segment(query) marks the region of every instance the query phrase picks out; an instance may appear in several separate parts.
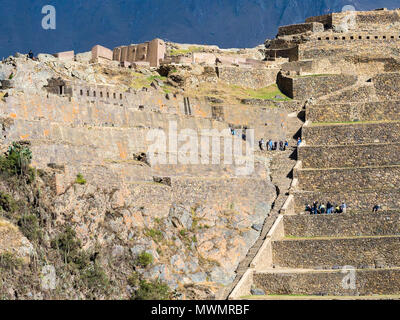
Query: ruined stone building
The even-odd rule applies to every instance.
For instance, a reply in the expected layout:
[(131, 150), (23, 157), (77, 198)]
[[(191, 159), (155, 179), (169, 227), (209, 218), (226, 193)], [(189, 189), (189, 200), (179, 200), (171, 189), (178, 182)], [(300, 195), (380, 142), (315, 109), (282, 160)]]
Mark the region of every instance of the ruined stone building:
[(141, 44), (125, 46), (118, 47), (114, 48), (113, 53), (113, 60), (124, 62), (128, 62), (133, 63), (137, 62), (142, 63), (148, 63), (152, 67), (158, 67), (165, 56), (166, 50), (166, 46), (164, 41), (160, 39), (154, 39), (154, 40)]

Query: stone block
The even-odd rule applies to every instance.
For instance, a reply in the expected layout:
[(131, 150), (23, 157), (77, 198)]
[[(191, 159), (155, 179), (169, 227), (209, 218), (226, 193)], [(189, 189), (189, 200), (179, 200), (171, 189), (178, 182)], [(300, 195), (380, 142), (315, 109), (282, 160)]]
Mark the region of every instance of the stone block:
[(74, 60), (75, 54), (74, 56), (74, 51), (68, 51), (64, 52), (61, 52), (54, 54), (54, 57), (58, 58), (60, 60), (66, 61), (70, 61)]
[(92, 51), (92, 60), (94, 60), (100, 58), (108, 60), (113, 60), (113, 51), (105, 47), (98, 45), (97, 45), (93, 47), (91, 51)]

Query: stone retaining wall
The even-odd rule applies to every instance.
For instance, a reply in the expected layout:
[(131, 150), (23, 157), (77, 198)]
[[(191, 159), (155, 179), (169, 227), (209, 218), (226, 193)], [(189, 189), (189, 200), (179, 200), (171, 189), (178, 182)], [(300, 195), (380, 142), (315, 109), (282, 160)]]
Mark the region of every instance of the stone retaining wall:
[(357, 76), (340, 74), (332, 75), (315, 75), (295, 77), (287, 77), (279, 73), (277, 83), (280, 90), (288, 96), (295, 99), (299, 98), (304, 99), (311, 97), (316, 98), (339, 90), (355, 84), (357, 80)]
[(355, 122), (347, 124), (321, 125), (305, 125), (302, 129), (302, 138), (306, 141), (307, 145), (329, 145), (358, 144), (381, 143), (396, 143), (400, 142), (400, 122), (365, 123)]
[(231, 67), (218, 67), (218, 71), (219, 79), (229, 84), (241, 86), (241, 87), (257, 89), (269, 86), (276, 83), (277, 76), (280, 69), (276, 68), (259, 69), (255, 68)]
[(391, 144), (379, 144), (331, 146), (301, 146), (298, 150), (298, 159), (302, 161), (302, 168), (336, 168), (353, 167), (376, 166), (395, 165), (400, 164), (400, 143), (393, 143)]
[(307, 106), (306, 113), (307, 120), (314, 122), (343, 122), (359, 120), (360, 121), (370, 121), (393, 120), (400, 120), (400, 101), (380, 101), (378, 102), (348, 103), (338, 103), (334, 104), (330, 103), (324, 103), (316, 105), (311, 105)]
[(333, 271), (320, 271), (291, 273), (287, 272), (283, 273), (274, 272), (261, 272), (253, 274), (253, 282), (256, 287), (264, 290), (266, 294), (287, 295), (293, 294), (302, 295), (327, 295), (344, 296), (383, 295), (398, 294), (398, 289), (400, 286), (400, 270), (396, 269), (377, 269), (373, 270), (358, 270), (352, 271), (356, 278), (354, 290), (350, 286), (344, 287), (343, 282), (350, 271), (341, 272), (343, 270)]
[(272, 245), (273, 257), (273, 263), (281, 267), (300, 268), (332, 268), (336, 266), (342, 267), (348, 265), (358, 268), (362, 268), (368, 266), (374, 266), (378, 263), (382, 266), (393, 267), (400, 266), (400, 256), (398, 253), (400, 249), (400, 237), (373, 237), (371, 238), (345, 238), (311, 239), (274, 241)]
[(336, 204), (340, 204), (344, 201), (347, 205), (349, 210), (354, 211), (364, 210), (371, 213), (373, 207), (377, 204), (379, 204), (388, 209), (398, 209), (400, 206), (400, 193), (397, 189), (391, 188), (376, 190), (346, 190), (341, 188), (337, 190), (325, 192), (320, 191), (306, 192), (295, 192), (294, 194), (295, 208), (296, 212), (303, 211), (307, 203), (311, 205), (314, 201), (318, 201), (321, 203), (326, 203), (329, 201)]
[(370, 167), (356, 168), (334, 169), (307, 169), (299, 170), (294, 173), (298, 180), (298, 188), (305, 191), (313, 191), (320, 190), (324, 191), (343, 190), (360, 190), (369, 188), (374, 189), (379, 189), (391, 187), (394, 188), (400, 184), (400, 166), (389, 166), (385, 167)]
[(278, 32), (278, 36), (283, 36), (288, 35), (299, 34), (307, 32), (322, 32), (324, 31), (324, 27), (322, 23), (315, 22), (311, 22), (309, 23), (305, 23), (290, 25), (279, 27)]
[(299, 44), (299, 60), (308, 60), (312, 59), (316, 60), (319, 59), (336, 57), (338, 60), (346, 57), (363, 56), (376, 56), (400, 57), (400, 52), (398, 49), (398, 39), (388, 39), (383, 42), (383, 39), (359, 40), (356, 41), (349, 38), (342, 40), (341, 38), (337, 40), (317, 41), (319, 40)]
[(400, 213), (381, 213), (377, 213), (341, 214), (309, 215), (311, 214), (299, 215), (284, 215), (284, 228), (285, 236), (304, 237), (327, 237), (350, 236), (366, 236), (395, 235), (400, 234)]

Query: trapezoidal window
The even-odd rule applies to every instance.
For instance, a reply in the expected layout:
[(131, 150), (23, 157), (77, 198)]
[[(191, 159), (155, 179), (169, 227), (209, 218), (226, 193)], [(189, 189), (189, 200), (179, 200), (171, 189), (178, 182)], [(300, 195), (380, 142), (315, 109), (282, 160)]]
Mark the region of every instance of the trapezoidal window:
[(59, 86), (59, 94), (62, 95), (63, 93), (63, 86)]
[(83, 90), (80, 90), (80, 95), (83, 96)]
[(113, 93), (113, 98), (116, 99), (116, 93)]
[(91, 91), (87, 90), (87, 96), (90, 96), (90, 92)]
[(107, 98), (109, 98), (109, 92), (107, 92)]
[(96, 91), (93, 92), (93, 97), (96, 97)]
[(100, 91), (100, 95), (101, 99), (103, 97), (103, 93), (104, 92)]
[(122, 100), (122, 94), (120, 94), (120, 100)]
[(342, 37), (342, 40), (346, 40), (346, 37)]
[(375, 39), (378, 39), (380, 37), (376, 36), (375, 35)]
[(360, 36), (357, 38), (361, 40), (362, 38), (362, 36)]

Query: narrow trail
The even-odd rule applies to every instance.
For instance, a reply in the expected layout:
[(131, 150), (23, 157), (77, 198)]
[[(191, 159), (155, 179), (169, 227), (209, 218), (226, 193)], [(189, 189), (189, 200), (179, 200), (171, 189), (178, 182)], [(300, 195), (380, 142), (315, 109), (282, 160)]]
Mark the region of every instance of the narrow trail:
[(300, 134), (301, 127), (303, 123), (296, 112), (289, 115), (287, 125), (287, 135), (289, 146), (285, 151), (266, 151), (262, 152), (258, 151), (255, 155), (260, 157), (265, 156), (268, 152), (268, 156), (272, 157), (270, 168), (271, 181), (275, 186), (277, 193), (276, 197), (271, 207), (271, 210), (264, 222), (263, 228), (258, 238), (254, 244), (249, 250), (246, 256), (239, 264), (236, 270), (236, 275), (235, 279), (230, 286), (225, 289), (222, 299), (226, 299), (240, 280), (243, 275), (249, 267), (251, 262), (263, 244), (266, 236), (277, 218), (280, 210), (288, 197), (288, 193), (292, 180), (292, 170), (296, 163), (297, 159), (297, 138)]

